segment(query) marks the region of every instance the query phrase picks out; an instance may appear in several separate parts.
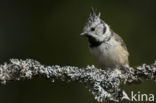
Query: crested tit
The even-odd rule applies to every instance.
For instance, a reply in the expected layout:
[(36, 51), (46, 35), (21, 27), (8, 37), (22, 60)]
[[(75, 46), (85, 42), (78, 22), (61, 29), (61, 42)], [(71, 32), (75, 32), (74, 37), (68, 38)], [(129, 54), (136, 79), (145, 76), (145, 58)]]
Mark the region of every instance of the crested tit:
[(129, 54), (125, 44), (123, 40), (120, 36), (110, 29), (110, 28), (104, 21), (100, 19), (100, 12), (97, 16), (93, 9), (91, 9), (91, 12), (89, 17), (83, 29), (83, 33), (82, 33), (79, 35), (84, 36), (88, 38), (89, 46), (89, 50), (94, 59), (96, 63), (99, 68), (107, 70), (110, 68), (123, 67), (121, 66), (128, 67), (129, 65), (128, 58)]

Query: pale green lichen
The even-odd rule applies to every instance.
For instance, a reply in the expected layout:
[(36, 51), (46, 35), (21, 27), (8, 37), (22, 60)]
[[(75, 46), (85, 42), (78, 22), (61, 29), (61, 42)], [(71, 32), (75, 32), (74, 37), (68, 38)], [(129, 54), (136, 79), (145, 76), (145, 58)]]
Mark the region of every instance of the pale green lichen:
[(110, 101), (118, 102), (124, 99), (130, 100), (129, 99), (129, 98), (125, 91), (121, 90), (119, 87), (120, 83), (122, 82), (126, 84), (135, 83), (139, 83), (140, 81), (140, 77), (143, 77), (156, 80), (156, 61), (154, 64), (150, 65), (142, 64), (144, 65), (134, 68), (136, 69), (131, 68), (127, 68), (123, 67), (122, 69), (117, 68), (112, 71), (106, 71), (99, 69), (98, 69), (94, 66), (88, 66), (85, 68), (80, 68), (72, 66), (63, 66), (63, 67), (56, 65), (50, 66), (46, 66), (41, 64), (37, 61), (31, 59), (21, 60), (16, 59), (12, 59), (11, 58), (10, 63), (5, 63), (2, 65), (0, 65), (0, 84), (5, 84), (9, 81), (13, 81), (26, 79), (31, 79), (36, 76), (48, 78), (53, 82), (57, 79), (61, 79), (61, 80), (69, 82), (70, 81), (76, 81), (80, 83), (84, 83), (87, 87), (88, 85), (89, 90), (93, 95), (95, 99), (99, 102)]

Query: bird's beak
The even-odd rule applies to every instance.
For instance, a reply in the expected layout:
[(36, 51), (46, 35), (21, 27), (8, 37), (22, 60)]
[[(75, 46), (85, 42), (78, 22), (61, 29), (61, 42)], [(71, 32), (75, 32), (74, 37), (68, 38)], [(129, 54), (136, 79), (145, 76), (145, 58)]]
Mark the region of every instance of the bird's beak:
[(80, 36), (85, 36), (89, 35), (85, 32), (83, 33), (81, 33)]

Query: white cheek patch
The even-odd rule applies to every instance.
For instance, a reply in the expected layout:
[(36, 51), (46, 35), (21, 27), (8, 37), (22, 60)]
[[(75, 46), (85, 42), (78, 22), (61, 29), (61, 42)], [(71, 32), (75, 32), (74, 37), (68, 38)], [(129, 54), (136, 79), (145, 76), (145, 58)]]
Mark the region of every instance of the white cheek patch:
[(96, 33), (100, 35), (104, 34), (103, 33), (103, 25), (99, 25), (96, 29)]
[[(108, 37), (110, 37), (111, 33), (109, 26), (106, 24), (104, 25), (101, 24), (101, 25), (98, 25), (98, 27), (96, 28), (96, 31), (94, 33), (92, 32), (92, 33), (90, 33), (92, 35), (92, 37), (94, 37), (96, 40), (98, 40), (98, 41), (102, 41), (108, 38)], [(103, 30), (105, 28), (106, 29), (105, 32)], [(105, 26), (105, 27), (104, 26)], [(104, 32), (104, 33), (103, 33)]]

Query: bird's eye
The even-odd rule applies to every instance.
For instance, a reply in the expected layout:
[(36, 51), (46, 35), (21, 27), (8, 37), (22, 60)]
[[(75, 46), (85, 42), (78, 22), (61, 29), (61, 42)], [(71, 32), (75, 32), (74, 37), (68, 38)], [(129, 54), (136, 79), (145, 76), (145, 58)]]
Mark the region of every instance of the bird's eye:
[(95, 31), (95, 27), (94, 29), (92, 26), (91, 31)]

